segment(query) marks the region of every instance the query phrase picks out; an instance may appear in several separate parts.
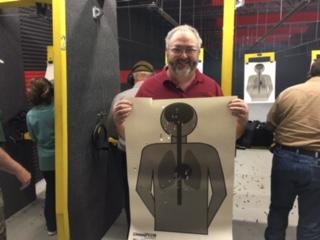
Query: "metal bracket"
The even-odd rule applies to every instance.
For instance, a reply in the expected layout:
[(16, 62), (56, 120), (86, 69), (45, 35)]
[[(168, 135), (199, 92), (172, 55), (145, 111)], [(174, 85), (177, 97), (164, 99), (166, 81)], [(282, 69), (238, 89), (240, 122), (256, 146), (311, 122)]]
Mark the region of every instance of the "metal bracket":
[(92, 14), (93, 18), (94, 19), (96, 20), (102, 18), (100, 17), (104, 15), (104, 14), (102, 9), (96, 6), (93, 6), (92, 10)]

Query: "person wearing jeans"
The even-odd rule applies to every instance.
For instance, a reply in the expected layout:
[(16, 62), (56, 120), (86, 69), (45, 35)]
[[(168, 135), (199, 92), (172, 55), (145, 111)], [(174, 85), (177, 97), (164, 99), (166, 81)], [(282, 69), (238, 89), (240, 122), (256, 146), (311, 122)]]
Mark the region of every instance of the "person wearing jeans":
[(319, 239), (319, 223), (312, 221), (320, 217), (320, 207), (312, 207), (319, 205), (320, 193), (320, 154), (317, 159), (316, 156), (300, 154), (300, 153), (284, 149), (279, 145), (274, 151), (274, 155), (271, 180), (271, 202), (270, 211), (268, 217), (268, 227), (266, 231), (266, 239), (285, 239), (285, 232), (288, 225), (288, 215), (293, 206), (296, 196), (298, 196), (299, 216), (299, 222), (297, 232), (298, 239)]
[(275, 147), (273, 151), (273, 159), (271, 177), (271, 202), (268, 217), (268, 222), (265, 234), (265, 240), (285, 240), (286, 230), (288, 223), (288, 217), (297, 196), (298, 204), (299, 219), (297, 229), (297, 240), (320, 240), (320, 148), (320, 117), (318, 108), (320, 103), (320, 58), (312, 64), (309, 75), (309, 79), (304, 83), (290, 87), (280, 94), (268, 113), (267, 120), (267, 125), (274, 130), (275, 142)]

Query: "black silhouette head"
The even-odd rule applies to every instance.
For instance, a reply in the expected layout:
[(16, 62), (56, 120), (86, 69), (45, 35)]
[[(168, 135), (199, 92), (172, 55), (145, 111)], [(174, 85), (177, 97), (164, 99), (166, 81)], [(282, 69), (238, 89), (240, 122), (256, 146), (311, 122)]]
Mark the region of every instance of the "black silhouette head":
[(161, 125), (167, 134), (177, 137), (179, 134), (182, 138), (188, 135), (193, 131), (197, 124), (197, 115), (194, 109), (189, 105), (185, 103), (175, 103), (168, 105), (163, 111), (161, 115)]
[(262, 73), (263, 72), (265, 68), (263, 64), (259, 63), (260, 64), (256, 64), (255, 67), (255, 71), (258, 73)]

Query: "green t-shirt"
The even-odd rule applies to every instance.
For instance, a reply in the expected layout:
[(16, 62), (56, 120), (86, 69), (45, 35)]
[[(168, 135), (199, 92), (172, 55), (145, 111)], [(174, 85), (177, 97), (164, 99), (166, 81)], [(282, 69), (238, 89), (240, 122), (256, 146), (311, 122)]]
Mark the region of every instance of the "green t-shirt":
[(34, 107), (28, 111), (26, 118), (27, 126), (30, 133), (34, 142), (36, 143), (40, 170), (43, 171), (51, 171), (55, 169), (55, 149), (54, 118), (54, 108), (53, 104), (46, 106), (40, 106)]
[(5, 141), (5, 137), (3, 129), (2, 124), (3, 119), (1, 109), (0, 112), (0, 147), (2, 147)]

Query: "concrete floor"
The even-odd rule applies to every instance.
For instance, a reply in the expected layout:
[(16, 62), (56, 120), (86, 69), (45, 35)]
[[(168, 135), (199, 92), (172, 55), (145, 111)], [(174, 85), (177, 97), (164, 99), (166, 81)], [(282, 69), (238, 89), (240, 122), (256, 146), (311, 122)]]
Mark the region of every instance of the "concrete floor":
[[(233, 220), (233, 240), (264, 240), (264, 231), (267, 225), (263, 223), (249, 222)], [(101, 240), (124, 240), (126, 236), (124, 229), (126, 229), (125, 216), (123, 212), (116, 221), (114, 225), (110, 228), (108, 232)], [(294, 227), (289, 227), (287, 230), (287, 235), (286, 240), (295, 240), (296, 228)]]
[(43, 210), (44, 206), (45, 190), (45, 184), (43, 180), (36, 185), (37, 199), (26, 207), (10, 217), (6, 222), (7, 232), (7, 240), (55, 240), (58, 238), (55, 236), (48, 236), (44, 219)]
[[(7, 222), (7, 230), (8, 240), (57, 240), (56, 236), (51, 237), (47, 235), (43, 217), (43, 198), (40, 198), (31, 204), (27, 207), (10, 218)], [(264, 223), (257, 223), (234, 220), (233, 223), (233, 230), (234, 240), (264, 240), (263, 236), (264, 230), (266, 226)], [(114, 224), (107, 233), (101, 240), (124, 240), (126, 236), (125, 230), (126, 226), (125, 214), (123, 212)], [(289, 227), (287, 231), (287, 240), (295, 240), (295, 227)]]
[[(234, 205), (233, 208), (233, 230), (234, 240), (264, 240), (263, 236), (268, 210), (270, 195), (270, 182), (271, 154), (265, 150), (246, 150), (242, 151), (238, 151), (235, 163)], [(44, 194), (44, 190), (45, 186), (43, 182), (37, 185), (37, 200), (11, 217), (7, 221), (7, 230), (8, 240), (57, 240), (56, 236), (50, 237), (47, 234), (43, 216)], [(124, 240), (126, 235), (125, 231), (126, 227), (125, 219), (125, 215), (121, 214), (115, 223), (101, 240)], [(295, 240), (295, 226), (297, 222), (297, 208), (295, 204), (294, 210), (290, 213), (289, 224), (292, 226), (288, 228), (286, 240)]]

